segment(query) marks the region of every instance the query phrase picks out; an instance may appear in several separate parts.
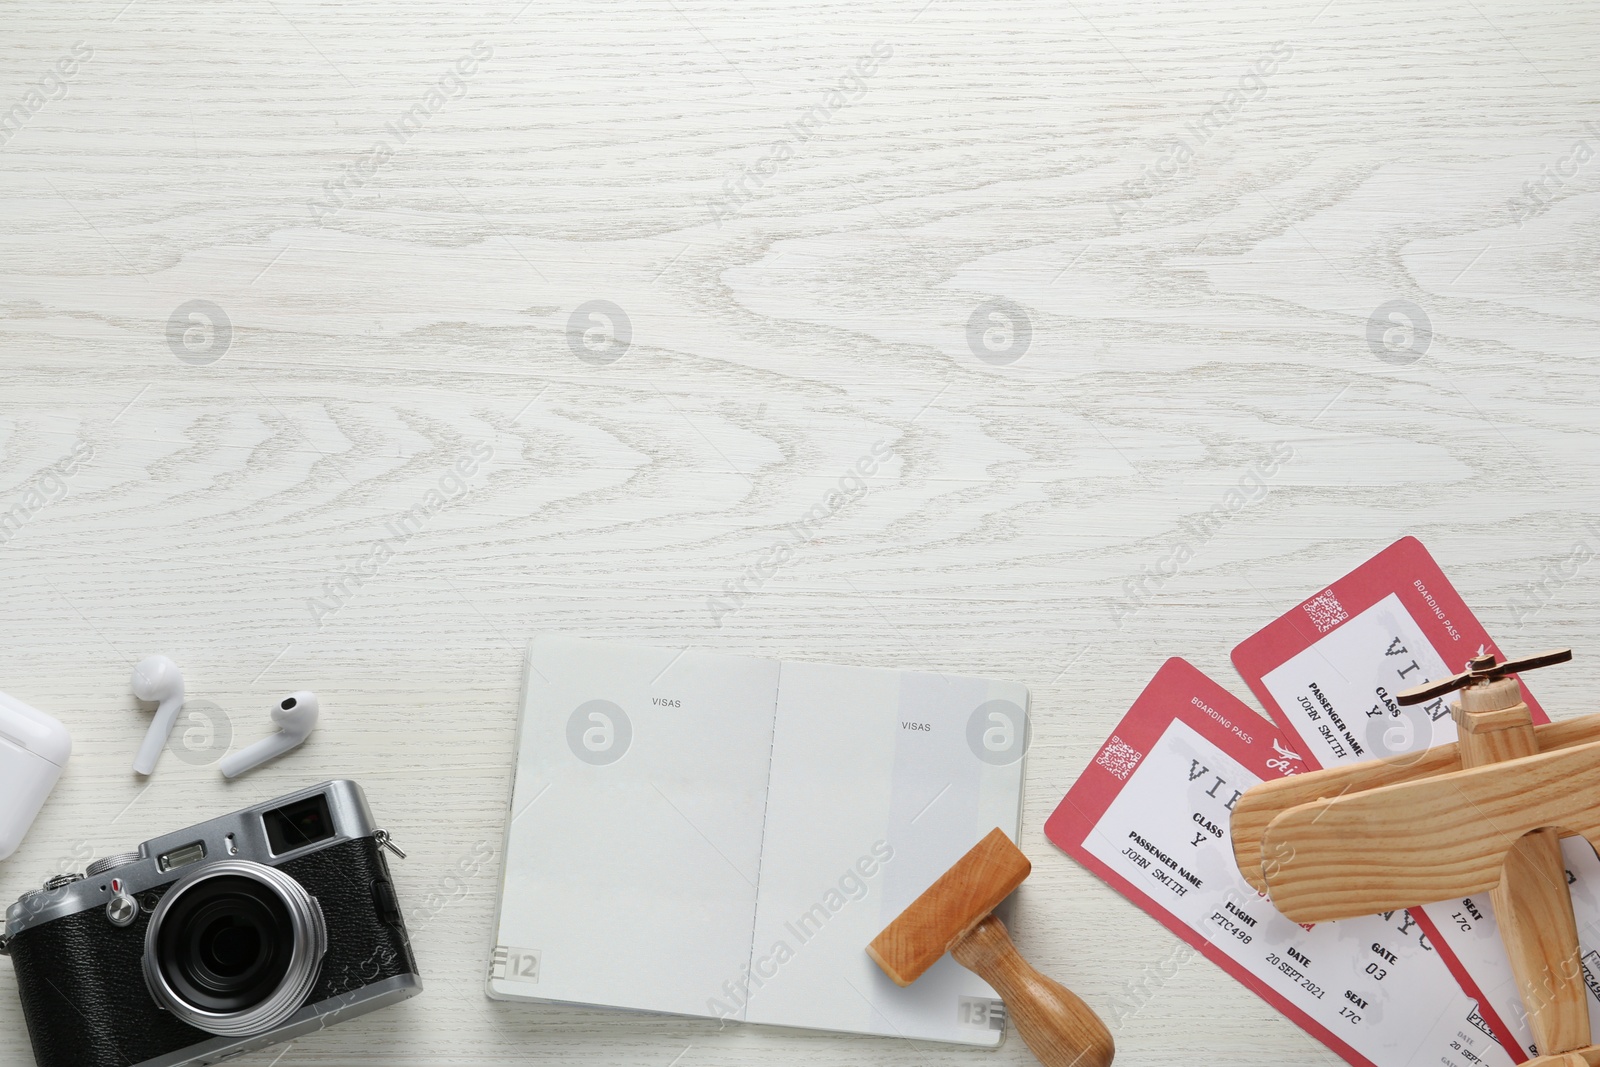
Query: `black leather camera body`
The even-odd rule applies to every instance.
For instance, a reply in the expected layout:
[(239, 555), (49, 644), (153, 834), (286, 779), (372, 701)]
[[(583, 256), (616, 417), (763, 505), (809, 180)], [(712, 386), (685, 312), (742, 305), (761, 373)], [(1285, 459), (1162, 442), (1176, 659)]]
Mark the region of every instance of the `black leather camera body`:
[(305, 1034), (408, 998), (422, 987), (383, 849), (395, 848), (374, 824), (362, 789), (352, 781), (333, 781), (148, 841), (135, 852), (97, 860), (84, 874), (52, 878), (43, 890), (27, 894), (8, 910), (3, 949), (12, 959), (38, 1067), (198, 1067)]

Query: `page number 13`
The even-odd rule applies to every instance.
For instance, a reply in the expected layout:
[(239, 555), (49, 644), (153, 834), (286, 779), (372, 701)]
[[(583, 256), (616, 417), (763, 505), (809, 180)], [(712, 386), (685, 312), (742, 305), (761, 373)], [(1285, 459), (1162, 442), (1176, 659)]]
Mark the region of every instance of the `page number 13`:
[(964, 996), (959, 998), (958, 1018), (961, 1027), (977, 1029), (1003, 1030), (1005, 1025), (1005, 1011), (1003, 1003), (997, 999), (969, 997)]

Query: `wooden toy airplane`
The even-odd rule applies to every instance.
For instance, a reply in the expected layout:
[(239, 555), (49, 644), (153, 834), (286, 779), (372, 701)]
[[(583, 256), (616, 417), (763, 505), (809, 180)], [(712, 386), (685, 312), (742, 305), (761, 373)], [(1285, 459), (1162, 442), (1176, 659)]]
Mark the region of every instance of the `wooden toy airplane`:
[(1488, 891), (1540, 1054), (1528, 1067), (1600, 1067), (1600, 1046), (1592, 1038), (1575, 918), (1558, 839), (1574, 834), (1600, 845), (1600, 715), (1535, 726), (1513, 674), (1572, 659), (1568, 649), (1502, 662), (1481, 651), (1461, 674), (1404, 691), (1397, 698), (1401, 705), (1421, 703), (1460, 689), (1460, 702), (1450, 706), (1460, 734), (1457, 742), (1382, 760), (1342, 766), (1262, 783), (1246, 792), (1231, 815), (1232, 844), (1240, 871), (1289, 919), (1308, 924), (1401, 909)]

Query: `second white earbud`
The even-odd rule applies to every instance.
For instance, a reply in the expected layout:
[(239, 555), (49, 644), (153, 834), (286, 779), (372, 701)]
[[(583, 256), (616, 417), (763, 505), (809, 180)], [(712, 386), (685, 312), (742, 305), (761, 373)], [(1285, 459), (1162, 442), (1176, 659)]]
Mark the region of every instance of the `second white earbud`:
[(230, 779), (288, 752), (304, 742), (316, 726), (319, 715), (318, 697), (313, 692), (301, 691), (286, 696), (273, 707), (271, 717), (280, 729), (278, 733), (223, 758), (219, 765), (222, 774)]
[(132, 690), (140, 700), (159, 701), (158, 709), (136, 756), (133, 767), (136, 773), (147, 776), (152, 774), (174, 726), (185, 699), (184, 681), (178, 666), (169, 658), (159, 654), (142, 659), (135, 667), (132, 674)]

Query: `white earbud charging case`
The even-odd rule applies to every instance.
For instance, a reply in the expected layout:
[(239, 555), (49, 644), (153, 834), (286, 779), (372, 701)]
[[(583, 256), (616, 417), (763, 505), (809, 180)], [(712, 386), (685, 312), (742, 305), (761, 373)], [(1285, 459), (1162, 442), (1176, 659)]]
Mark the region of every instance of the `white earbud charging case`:
[(18, 848), (56, 783), (71, 754), (72, 742), (67, 729), (57, 720), (5, 694), (0, 692), (0, 860), (6, 859)]

